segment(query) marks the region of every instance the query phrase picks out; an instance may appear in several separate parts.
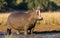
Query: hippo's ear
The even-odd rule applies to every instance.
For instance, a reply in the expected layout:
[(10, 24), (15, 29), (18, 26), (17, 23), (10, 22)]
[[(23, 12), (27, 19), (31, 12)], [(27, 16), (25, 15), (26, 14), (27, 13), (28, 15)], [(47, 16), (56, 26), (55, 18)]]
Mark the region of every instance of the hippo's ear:
[(38, 17), (39, 16), (39, 12), (37, 12)]

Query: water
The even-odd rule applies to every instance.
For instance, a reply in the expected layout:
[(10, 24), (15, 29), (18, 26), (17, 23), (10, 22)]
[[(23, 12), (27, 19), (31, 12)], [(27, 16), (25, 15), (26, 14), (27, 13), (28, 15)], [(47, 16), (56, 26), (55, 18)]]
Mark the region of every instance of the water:
[(60, 38), (60, 33), (56, 33), (58, 32), (54, 33), (35, 33), (31, 34), (33, 35), (29, 34), (26, 36), (23, 34), (21, 34), (17, 35), (13, 33), (14, 34), (9, 35), (1, 33), (0, 34), (0, 38)]

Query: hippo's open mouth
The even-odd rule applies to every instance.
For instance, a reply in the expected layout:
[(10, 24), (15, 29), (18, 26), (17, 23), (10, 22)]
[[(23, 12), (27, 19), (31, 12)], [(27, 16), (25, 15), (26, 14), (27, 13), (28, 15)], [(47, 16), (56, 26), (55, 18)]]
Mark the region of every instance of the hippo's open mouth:
[(43, 17), (39, 17), (39, 19), (37, 19), (38, 21), (43, 20)]

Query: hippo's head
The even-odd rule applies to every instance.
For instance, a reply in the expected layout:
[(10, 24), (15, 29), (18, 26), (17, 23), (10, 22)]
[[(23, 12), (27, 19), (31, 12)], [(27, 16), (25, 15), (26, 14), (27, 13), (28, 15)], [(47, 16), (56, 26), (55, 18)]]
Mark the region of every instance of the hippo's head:
[(35, 13), (33, 15), (35, 19), (39, 20), (43, 20), (43, 17), (41, 15), (40, 10), (36, 9), (35, 8), (33, 13)]

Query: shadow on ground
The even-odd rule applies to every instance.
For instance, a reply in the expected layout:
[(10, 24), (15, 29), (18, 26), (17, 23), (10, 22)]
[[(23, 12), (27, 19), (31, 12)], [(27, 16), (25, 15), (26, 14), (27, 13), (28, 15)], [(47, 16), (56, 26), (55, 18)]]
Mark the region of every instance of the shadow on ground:
[[(59, 31), (53, 30), (55, 31), (48, 31), (38, 32), (36, 31), (32, 33), (34, 34), (49, 34), (60, 33), (60, 29)], [(0, 35), (5, 35), (3, 34), (7, 35), (7, 33), (0, 32)], [(16, 35), (16, 33), (14, 32), (11, 34)], [(23, 31), (22, 33), (19, 33), (23, 35)], [(30, 34), (29, 32), (28, 35)]]
[(53, 30), (55, 31), (48, 31), (38, 32), (36, 31), (32, 33), (37, 34), (46, 34), (51, 33), (49, 34), (56, 33), (60, 33), (60, 29), (59, 31)]

